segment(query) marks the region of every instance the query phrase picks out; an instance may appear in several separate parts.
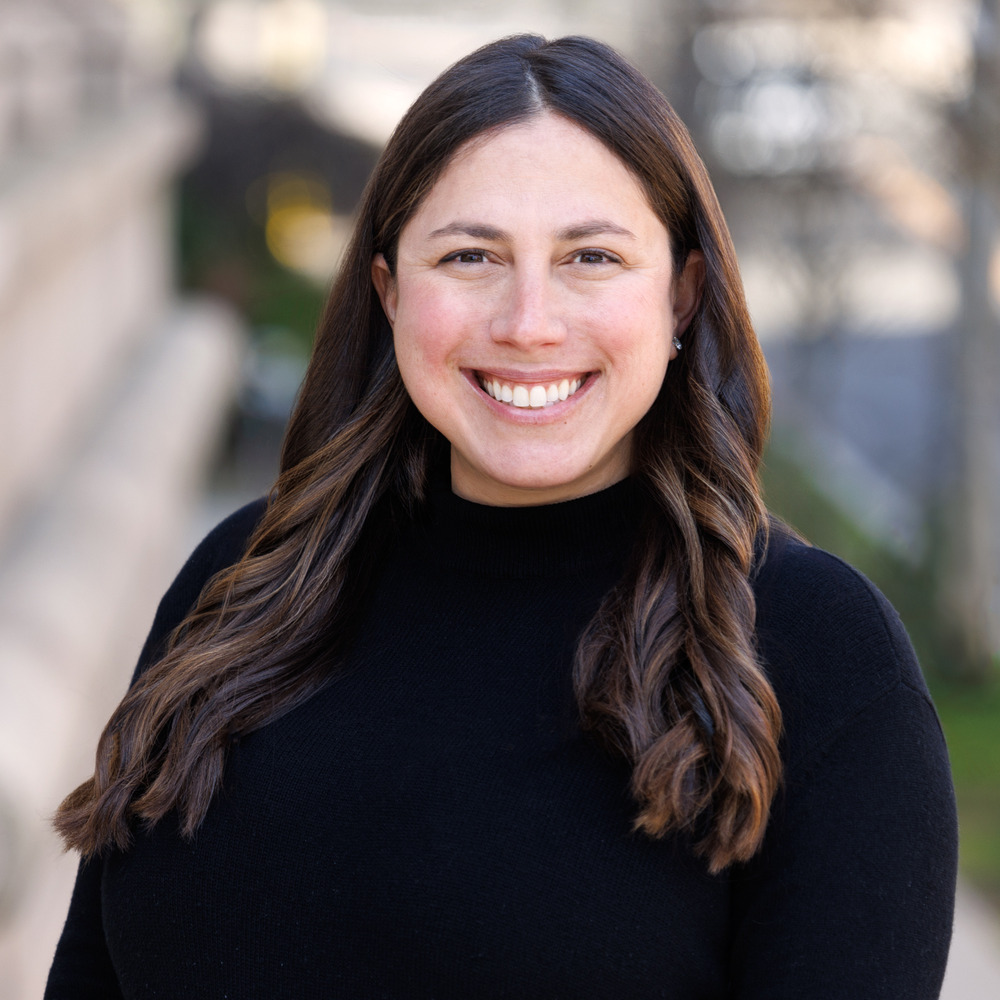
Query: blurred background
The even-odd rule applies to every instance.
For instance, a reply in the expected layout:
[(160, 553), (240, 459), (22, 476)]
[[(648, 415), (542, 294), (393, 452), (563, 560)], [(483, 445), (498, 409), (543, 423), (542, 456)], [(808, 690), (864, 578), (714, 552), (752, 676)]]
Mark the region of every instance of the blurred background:
[(960, 808), (963, 886), (945, 997), (1000, 997), (1000, 531), (1000, 30), (995, 0), (534, 0), (0, 0), (0, 1000), (40, 996), (74, 876), (75, 859), (61, 854), (46, 821), (64, 794), (88, 774), (99, 729), (122, 693), (159, 596), (195, 542), (221, 516), (270, 487), (285, 419), (308, 356), (313, 330), (364, 180), (395, 121), (443, 67), (485, 41), (518, 31), (592, 34), (622, 49), (661, 87), (689, 125), (713, 176), (736, 241), (753, 315), (775, 380), (775, 425), (764, 474), (768, 503), (813, 541), (846, 557), (876, 581), (902, 613), (931, 684), (950, 746)]

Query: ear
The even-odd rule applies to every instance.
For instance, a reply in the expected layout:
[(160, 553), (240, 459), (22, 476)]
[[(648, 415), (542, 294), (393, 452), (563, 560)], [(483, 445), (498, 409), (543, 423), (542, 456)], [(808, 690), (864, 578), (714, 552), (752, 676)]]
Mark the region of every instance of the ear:
[(688, 255), (683, 270), (674, 283), (672, 308), (674, 321), (674, 336), (680, 336), (689, 325), (701, 301), (705, 275), (705, 265), (704, 256), (701, 251), (693, 250)]
[(388, 264), (381, 252), (373, 257), (371, 267), (371, 278), (391, 327), (394, 322), (397, 305), (397, 294), (396, 283), (390, 271)]

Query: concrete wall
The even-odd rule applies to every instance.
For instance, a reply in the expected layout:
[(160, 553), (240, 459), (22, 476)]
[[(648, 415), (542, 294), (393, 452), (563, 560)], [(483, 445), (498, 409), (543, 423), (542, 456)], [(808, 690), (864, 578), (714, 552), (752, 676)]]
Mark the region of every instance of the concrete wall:
[(63, 796), (89, 773), (99, 730), (124, 689), (159, 596), (176, 568), (214, 448), (238, 384), (243, 335), (236, 317), (216, 302), (178, 300), (172, 272), (171, 185), (200, 142), (201, 120), (168, 87), (164, 52), (142, 48), (121, 5), (105, 0), (6, 0), (0, 7), (0, 454), (0, 1000), (39, 997), (68, 901), (76, 859), (62, 854), (47, 821)]

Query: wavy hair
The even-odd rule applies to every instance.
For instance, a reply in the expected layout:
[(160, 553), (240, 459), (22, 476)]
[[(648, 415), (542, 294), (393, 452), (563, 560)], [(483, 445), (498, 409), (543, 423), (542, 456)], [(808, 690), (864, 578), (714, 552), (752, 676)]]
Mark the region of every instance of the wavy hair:
[(756, 478), (770, 408), (767, 373), (748, 314), (730, 236), (709, 179), (684, 126), (658, 90), (611, 48), (583, 37), (546, 40), (525, 34), (490, 43), (458, 62), (429, 86), (406, 114), (388, 143), (362, 197), (357, 223), (320, 324), (312, 358), (285, 436), (279, 477), (243, 558), (208, 581), (196, 605), (170, 636), (165, 652), (133, 685), (101, 734), (94, 776), (65, 798), (54, 821), (67, 846), (86, 854), (128, 846), (135, 823), (152, 825), (176, 809), (185, 835), (193, 835), (220, 786), (229, 740), (268, 723), (314, 694), (330, 675), (324, 651), (346, 652), (384, 529), (413, 517), (423, 503), (429, 464), (443, 441), (410, 403), (396, 366), (390, 328), (370, 278), (371, 261), (380, 252), (393, 270), (400, 232), (459, 147), (476, 137), (547, 112), (564, 116), (596, 137), (634, 172), (670, 235), (675, 275), (694, 249), (705, 256), (705, 286), (679, 358), (669, 366), (661, 392), (634, 434), (633, 472), (650, 499), (630, 568), (602, 604), (578, 644), (574, 673), (582, 723), (609, 748), (630, 760), (638, 828), (655, 837), (676, 829), (691, 834), (712, 872), (749, 857), (759, 848), (780, 776), (780, 712), (754, 648), (755, 604), (749, 580), (768, 525)]

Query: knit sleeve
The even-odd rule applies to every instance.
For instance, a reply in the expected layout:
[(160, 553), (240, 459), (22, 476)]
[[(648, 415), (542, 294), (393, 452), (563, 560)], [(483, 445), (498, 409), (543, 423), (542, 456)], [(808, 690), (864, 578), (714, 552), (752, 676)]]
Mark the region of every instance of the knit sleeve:
[[(102, 863), (99, 857), (80, 864), (67, 918), (49, 974), (43, 1000), (114, 1000), (122, 996), (106, 945), (103, 928), (101, 891)], [(244, 551), (248, 539), (264, 510), (265, 501), (259, 500), (240, 509), (218, 525), (195, 549), (161, 600), (150, 631), (140, 654), (133, 681), (161, 655), (166, 639), (196, 601), (204, 585), (215, 573), (238, 560)]]
[(97, 858), (87, 862), (82, 862), (79, 868), (67, 918), (50, 972), (43, 1000), (119, 1000), (122, 996), (105, 942), (101, 916), (101, 863)]
[(870, 583), (839, 562), (822, 553), (802, 557), (813, 567), (807, 582), (792, 591), (796, 614), (771, 630), (779, 673), (798, 674), (776, 686), (788, 706), (785, 783), (774, 806), (763, 851), (733, 877), (733, 1000), (855, 1000), (859, 997), (931, 1000), (939, 995), (950, 942), (957, 863), (957, 820), (947, 754), (941, 730), (908, 639), (894, 611)]

